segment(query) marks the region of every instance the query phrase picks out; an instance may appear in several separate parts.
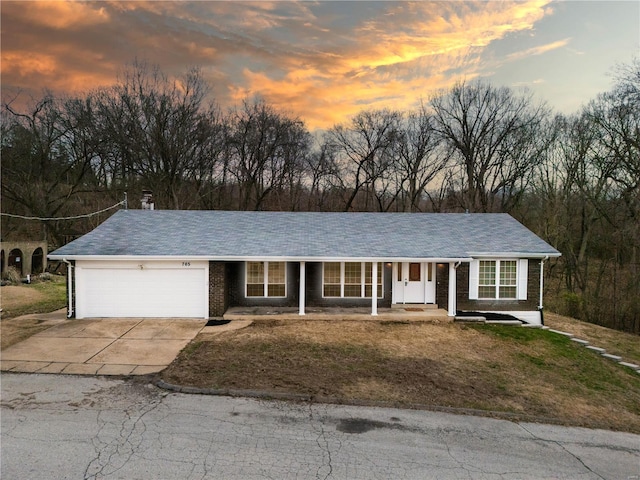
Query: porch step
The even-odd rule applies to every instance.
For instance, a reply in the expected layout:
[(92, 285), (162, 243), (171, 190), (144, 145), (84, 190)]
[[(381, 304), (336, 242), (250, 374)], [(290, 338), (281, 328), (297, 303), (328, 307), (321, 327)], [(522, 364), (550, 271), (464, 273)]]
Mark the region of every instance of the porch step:
[(412, 304), (408, 303), (406, 304), (392, 304), (390, 309), (403, 310), (410, 309), (433, 310), (438, 310), (438, 304)]
[(486, 317), (482, 316), (455, 316), (454, 318), (454, 322), (460, 322), (479, 323), (485, 323), (486, 321)]

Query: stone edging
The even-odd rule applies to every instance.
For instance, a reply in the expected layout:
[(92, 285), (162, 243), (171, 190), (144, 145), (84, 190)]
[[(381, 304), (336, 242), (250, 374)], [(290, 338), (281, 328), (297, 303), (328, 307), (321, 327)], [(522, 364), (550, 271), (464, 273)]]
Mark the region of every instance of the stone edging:
[(575, 335), (568, 332), (552, 329), (546, 326), (542, 326), (541, 328), (550, 332), (568, 337), (572, 341), (582, 346), (599, 354), (603, 357), (616, 362), (620, 365), (634, 370), (640, 375), (640, 365), (635, 364), (623, 361), (622, 357), (607, 353), (606, 354), (606, 349), (590, 345), (589, 341), (581, 339), (575, 337)]

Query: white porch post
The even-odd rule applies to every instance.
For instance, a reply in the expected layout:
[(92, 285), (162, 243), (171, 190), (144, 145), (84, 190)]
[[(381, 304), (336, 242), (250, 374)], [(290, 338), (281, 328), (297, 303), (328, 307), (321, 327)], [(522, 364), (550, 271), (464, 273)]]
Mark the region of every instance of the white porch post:
[(306, 274), (306, 266), (304, 261), (300, 261), (299, 288), (299, 315), (305, 315), (305, 292), (306, 288), (305, 284)]
[(540, 282), (539, 289), (540, 287), (539, 298), (539, 307), (538, 305), (539, 310), (543, 310), (543, 300), (544, 278), (544, 263), (545, 259), (540, 260)]
[(378, 272), (377, 270), (378, 266), (378, 262), (372, 262), (372, 299), (371, 310), (372, 308), (371, 315), (373, 316), (377, 316), (377, 282)]
[(449, 262), (449, 274), (448, 297), (448, 316), (456, 316), (456, 270), (454, 262)]

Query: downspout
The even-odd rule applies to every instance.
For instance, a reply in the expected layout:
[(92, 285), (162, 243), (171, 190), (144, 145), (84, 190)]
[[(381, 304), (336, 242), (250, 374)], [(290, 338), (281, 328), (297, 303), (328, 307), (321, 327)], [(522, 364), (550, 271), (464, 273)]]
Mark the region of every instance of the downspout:
[(540, 283), (539, 302), (538, 309), (540, 313), (540, 317), (541, 323), (544, 327), (543, 304), (543, 299), (544, 277), (544, 262), (549, 259), (549, 256), (545, 256), (540, 262)]
[(68, 268), (67, 275), (67, 287), (68, 303), (68, 307), (67, 318), (73, 318), (74, 313), (73, 306), (73, 281), (72, 283), (73, 277), (73, 269), (74, 265), (65, 258), (62, 258), (63, 262), (67, 264)]

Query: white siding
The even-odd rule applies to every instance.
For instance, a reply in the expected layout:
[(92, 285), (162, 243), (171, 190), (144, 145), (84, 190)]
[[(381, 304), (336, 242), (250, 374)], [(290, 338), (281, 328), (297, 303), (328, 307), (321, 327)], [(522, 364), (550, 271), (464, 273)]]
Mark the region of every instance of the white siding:
[(470, 261), (469, 272), (469, 300), (478, 300), (479, 274), (479, 260), (474, 259)]
[(528, 259), (519, 259), (518, 268), (518, 285), (517, 290), (518, 300), (527, 300), (528, 271)]

